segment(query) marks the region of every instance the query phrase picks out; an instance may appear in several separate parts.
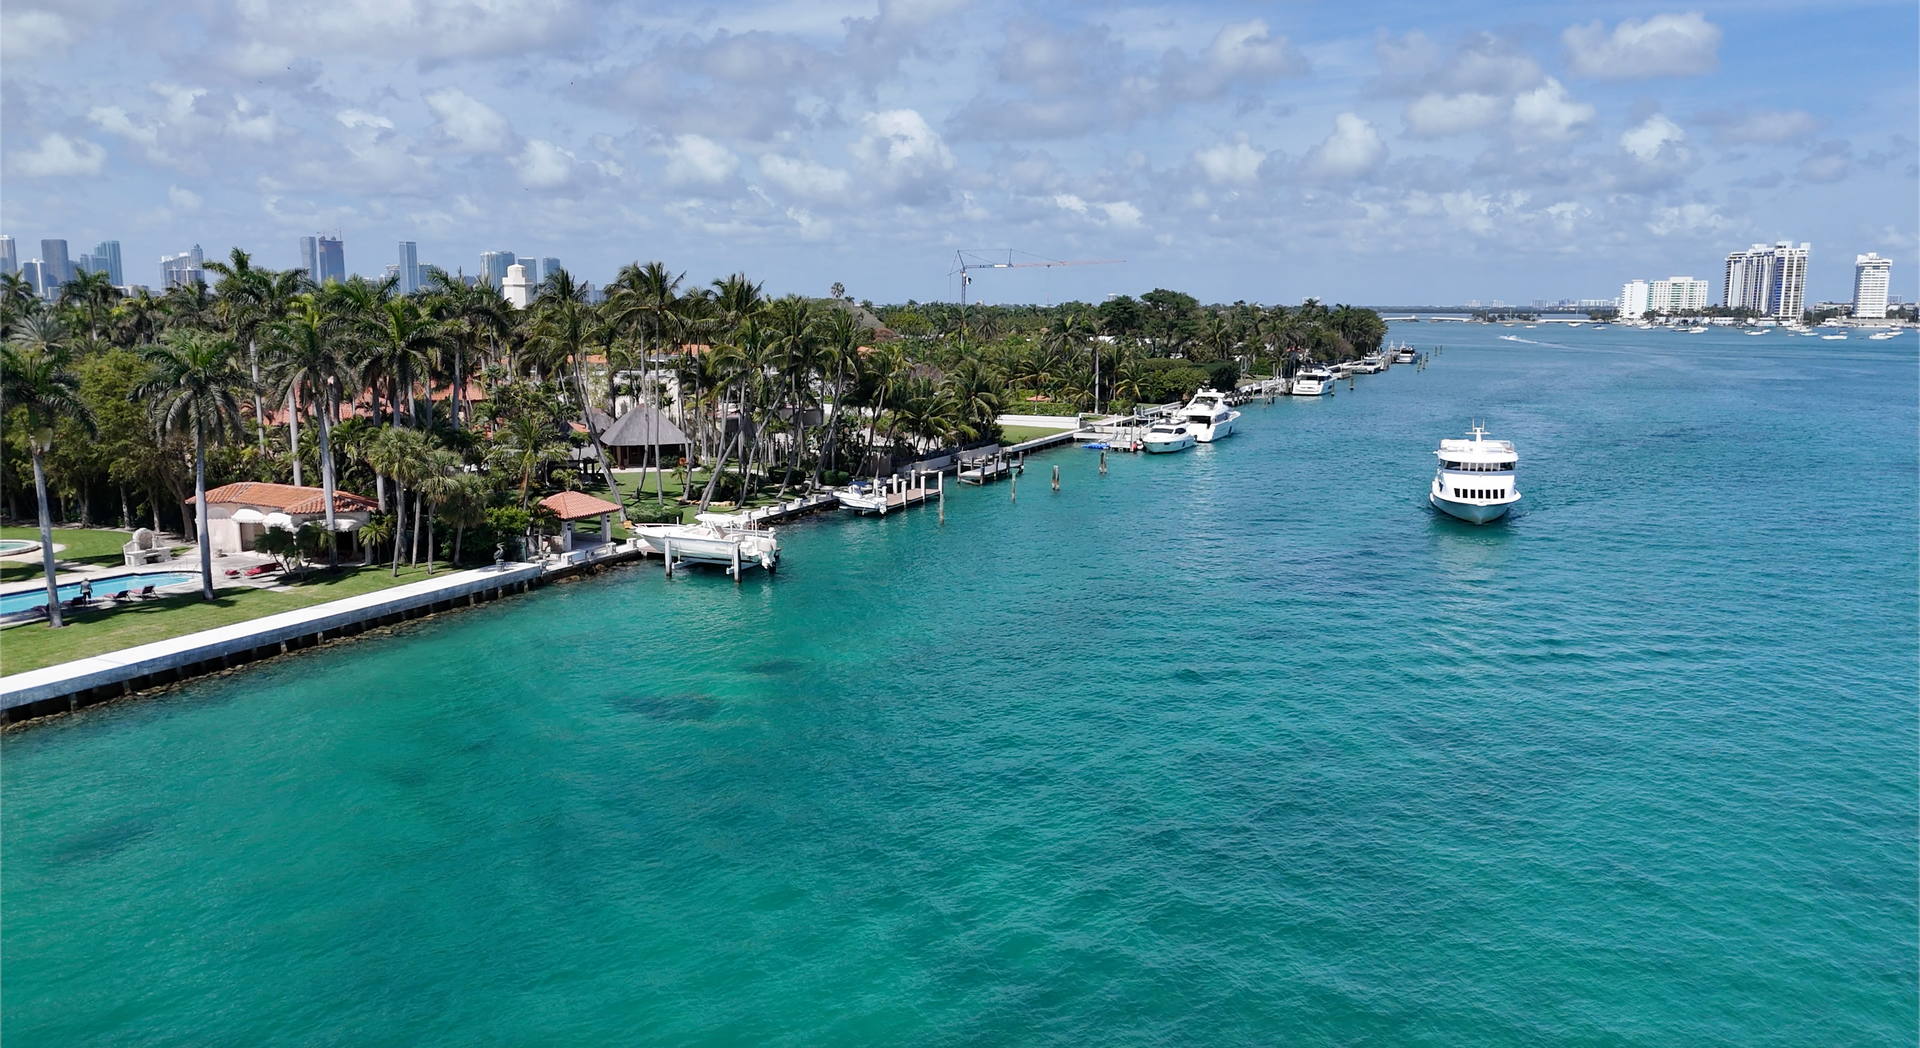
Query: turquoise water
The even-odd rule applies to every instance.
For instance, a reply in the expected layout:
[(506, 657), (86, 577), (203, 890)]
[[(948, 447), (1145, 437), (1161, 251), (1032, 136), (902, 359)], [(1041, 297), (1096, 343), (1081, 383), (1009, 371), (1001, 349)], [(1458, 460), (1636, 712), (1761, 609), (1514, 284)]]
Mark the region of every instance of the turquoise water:
[[(122, 595), (130, 588), (141, 588), (149, 585), (164, 587), (198, 581), (198, 575), (187, 572), (163, 572), (106, 577), (92, 580), (92, 593), (97, 598)], [(41, 588), (0, 596), (0, 614), (9, 614), (45, 606), (47, 601), (44, 583)], [(80, 583), (61, 585), (58, 591), (63, 602), (80, 594)]]
[[(1134, 457), (1067, 450), (1036, 458), (1022, 485), (950, 492), (944, 529), (931, 510), (793, 526), (778, 576), (618, 571), (7, 736), (3, 745), (4, 1037), (16, 1044), (933, 1044), (1910, 1045), (1916, 1042), (1917, 923), (1920, 373), (1911, 344), (1418, 325), (1394, 335), (1449, 347), (1424, 373), (1401, 366), (1330, 398), (1248, 407), (1242, 435), (1183, 455)], [(1521, 449), (1523, 510), (1508, 523), (1473, 528), (1424, 507), (1435, 442), (1477, 419)]]

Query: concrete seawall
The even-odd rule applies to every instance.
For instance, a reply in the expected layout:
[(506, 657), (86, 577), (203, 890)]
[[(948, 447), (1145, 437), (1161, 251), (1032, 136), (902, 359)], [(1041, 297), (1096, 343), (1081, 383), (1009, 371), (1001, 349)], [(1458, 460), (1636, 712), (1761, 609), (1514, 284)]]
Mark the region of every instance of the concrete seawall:
[(476, 569), (183, 636), (0, 678), (0, 724), (10, 724), (79, 708), (156, 687), (432, 613), (524, 591), (543, 580), (543, 565), (510, 563), (502, 566)]

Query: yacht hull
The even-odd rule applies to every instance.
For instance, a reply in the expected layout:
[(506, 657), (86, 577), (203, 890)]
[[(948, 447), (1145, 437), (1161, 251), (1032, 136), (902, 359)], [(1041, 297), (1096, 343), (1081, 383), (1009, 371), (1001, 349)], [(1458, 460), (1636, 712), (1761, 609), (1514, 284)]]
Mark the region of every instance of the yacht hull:
[(1456, 501), (1444, 498), (1430, 492), (1430, 503), (1438, 510), (1457, 519), (1474, 524), (1484, 524), (1500, 519), (1510, 512), (1514, 502), (1483, 504)]
[(1191, 433), (1172, 440), (1157, 440), (1150, 438), (1143, 440), (1143, 449), (1149, 453), (1162, 454), (1183, 451), (1194, 446), (1195, 440)]
[(1209, 443), (1233, 435), (1240, 414), (1236, 411), (1232, 418), (1225, 422), (1212, 425), (1205, 425), (1197, 427), (1194, 433), (1194, 437), (1198, 442)]

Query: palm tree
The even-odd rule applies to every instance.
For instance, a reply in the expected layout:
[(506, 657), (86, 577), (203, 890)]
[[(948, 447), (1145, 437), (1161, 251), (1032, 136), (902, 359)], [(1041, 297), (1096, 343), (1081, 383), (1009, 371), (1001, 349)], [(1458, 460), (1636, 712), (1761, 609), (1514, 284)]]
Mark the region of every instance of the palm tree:
[(418, 463), (430, 447), (425, 435), (413, 430), (395, 426), (384, 428), (372, 443), (367, 453), (369, 464), (378, 472), (394, 478), (396, 486), (394, 505), (394, 528), (391, 575), (397, 577), (402, 541), (406, 531), (405, 521), (407, 488), (416, 476)]
[(815, 487), (819, 484), (822, 471), (833, 457), (838, 433), (838, 423), (847, 371), (858, 368), (860, 344), (864, 333), (851, 309), (843, 306), (830, 311), (820, 333), (820, 349), (823, 369), (830, 368), (834, 373), (832, 412), (825, 421), (827, 436), (812, 478)]
[(520, 509), (526, 510), (529, 487), (534, 476), (542, 467), (565, 459), (565, 445), (558, 442), (542, 420), (524, 415), (512, 418), (496, 433), (492, 458), (520, 478)]
[(0, 351), (0, 398), (9, 410), (24, 409), (27, 414), (48, 605), (49, 627), (62, 627), (44, 463), (56, 422), (68, 418), (92, 430), (92, 414), (79, 396), (79, 380), (72, 368), (72, 352), (63, 338), (64, 332), (52, 317), (29, 319)]
[(248, 388), (247, 378), (236, 362), (233, 343), (210, 332), (177, 328), (143, 354), (152, 369), (147, 379), (134, 391), (135, 398), (148, 401), (161, 431), (173, 433), (189, 430), (193, 440), (197, 527), (204, 600), (214, 599), (208, 512), (206, 503), (205, 446), (209, 438), (239, 431), (241, 418), (239, 395)]
[(423, 377), (427, 383), (430, 410), (433, 369), (441, 357), (455, 347), (455, 340), (450, 328), (422, 310), (420, 303), (404, 298), (390, 298), (368, 304), (363, 311), (352, 298), (336, 298), (332, 304), (348, 308), (355, 327), (360, 331), (369, 372), (386, 379), (389, 409), (396, 426), (400, 420), (399, 402), (404, 388), (409, 418), (417, 428), (425, 429), (430, 419), (421, 420), (415, 399), (415, 386)]
[[(246, 345), (251, 376), (257, 387), (261, 379), (257, 344), (265, 328), (285, 317), (295, 296), (304, 292), (310, 284), (305, 271), (296, 269), (277, 271), (254, 267), (247, 252), (235, 246), (227, 263), (207, 262), (204, 268), (221, 276), (216, 288), (228, 327), (237, 343)], [(266, 420), (260, 395), (256, 389), (253, 401), (261, 453), (266, 454)]]
[(484, 361), (483, 340), (496, 344), (508, 337), (513, 327), (512, 308), (491, 285), (468, 285), (435, 267), (429, 269), (427, 307), (429, 314), (452, 329), (452, 391), (450, 403), (453, 429), (460, 429), (469, 355)]
[(285, 390), (290, 402), (297, 402), (305, 390), (308, 402), (316, 405), (319, 424), (319, 448), (329, 569), (338, 567), (335, 509), (335, 473), (331, 439), (332, 424), (341, 391), (358, 389), (359, 373), (349, 358), (345, 336), (336, 320), (323, 313), (314, 296), (303, 296), (290, 319), (274, 324), (267, 334), (270, 364), (268, 381), (276, 391)]
[(587, 345), (603, 336), (599, 319), (587, 301), (589, 289), (585, 284), (576, 282), (566, 270), (560, 269), (546, 277), (541, 283), (527, 348), (533, 357), (547, 363), (558, 373), (570, 373), (582, 423), (590, 439), (602, 476), (614, 498), (622, 524), (627, 522), (620, 490), (608, 464), (596, 421), (592, 416), (584, 374)]
[(418, 460), (415, 481), (416, 503), (425, 502), (427, 509), (426, 537), (427, 541), (427, 576), (433, 575), (435, 548), (432, 533), (434, 520), (440, 506), (460, 494), (462, 488), (463, 464), (458, 455), (446, 449), (434, 448)]
[(99, 340), (101, 326), (122, 294), (103, 270), (78, 273), (74, 279), (66, 282), (61, 288), (59, 300), (61, 306), (71, 308), (86, 317), (89, 339)]

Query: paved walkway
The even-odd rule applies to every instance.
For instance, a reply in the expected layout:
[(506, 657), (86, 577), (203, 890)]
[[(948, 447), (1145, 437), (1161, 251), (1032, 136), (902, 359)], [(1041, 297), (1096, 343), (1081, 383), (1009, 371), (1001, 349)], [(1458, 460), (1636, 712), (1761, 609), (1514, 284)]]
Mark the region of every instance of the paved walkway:
[(406, 611), (539, 579), (542, 565), (509, 563), (500, 566), (471, 570), (183, 636), (0, 678), (0, 711), (196, 665), (315, 635), (320, 635)]

